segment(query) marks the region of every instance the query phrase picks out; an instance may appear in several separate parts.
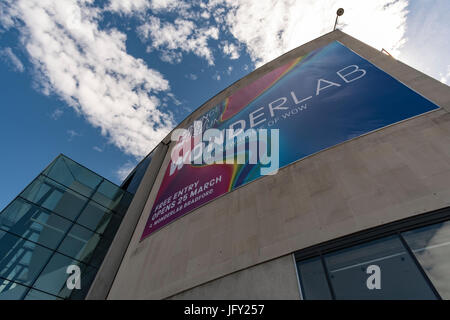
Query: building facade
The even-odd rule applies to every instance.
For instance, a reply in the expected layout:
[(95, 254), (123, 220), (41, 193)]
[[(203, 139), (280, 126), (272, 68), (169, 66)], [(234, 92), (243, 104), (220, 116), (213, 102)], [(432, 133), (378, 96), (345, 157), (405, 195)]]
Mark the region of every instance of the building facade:
[[(261, 67), (212, 98), (181, 123), (178, 128), (186, 128), (229, 97), (290, 62), (337, 42), (428, 101), (438, 107), (381, 127), (320, 150), (282, 167), (277, 174), (264, 176), (203, 204), (147, 235), (151, 215), (156, 214), (154, 208), (161, 197), (174, 144), (169, 135), (153, 152), (153, 158), (106, 258), (110, 262), (102, 265), (87, 298), (94, 299), (189, 299), (194, 298), (235, 299), (394, 298), (448, 298), (450, 279), (448, 258), (450, 233), (447, 221), (450, 190), (449, 87), (394, 59), (340, 31), (336, 30), (301, 46)], [(371, 276), (366, 267), (373, 264), (381, 268), (381, 290), (367, 288), (367, 280)], [(355, 96), (356, 104), (373, 91), (388, 103), (395, 95), (383, 97), (382, 81), (380, 77), (361, 95)], [(327, 113), (312, 120), (314, 126), (333, 126), (325, 121)], [(346, 82), (339, 77), (323, 79), (345, 86)], [(254, 123), (270, 116), (266, 110), (264, 117), (254, 113)], [(333, 72), (339, 71), (348, 65), (337, 63)], [(401, 97), (393, 105), (407, 101), (408, 97)], [(298, 101), (309, 96), (297, 94)], [(320, 89), (331, 84), (322, 82)], [(314, 74), (316, 81), (321, 74)]]
[[(273, 142), (278, 140), (279, 158), (257, 164), (213, 163), (186, 164), (175, 159), (181, 145), (169, 135), (139, 164), (122, 185), (123, 193), (133, 194), (119, 227), (113, 230), (114, 235), (88, 289), (85, 299), (450, 299), (450, 91), (449, 87), (340, 31), (336, 30), (301, 46), (264, 65), (221, 92), (192, 113), (177, 127), (195, 135), (199, 123), (202, 135), (209, 129), (255, 129), (258, 135), (269, 129), (280, 129), (269, 143), (261, 144), (262, 136), (258, 136), (258, 153), (263, 148), (267, 158), (276, 153)], [(246, 146), (241, 153), (250, 157), (251, 153)], [(187, 152), (195, 155), (195, 146)]]

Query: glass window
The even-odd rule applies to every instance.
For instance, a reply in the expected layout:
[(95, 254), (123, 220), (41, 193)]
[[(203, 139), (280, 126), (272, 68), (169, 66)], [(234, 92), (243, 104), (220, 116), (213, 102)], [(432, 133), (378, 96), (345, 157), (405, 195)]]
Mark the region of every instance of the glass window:
[(116, 230), (121, 221), (120, 217), (116, 215), (111, 213), (111, 211), (100, 205), (92, 201), (90, 201), (83, 211), (79, 218), (78, 217), (77, 223), (97, 232), (97, 233), (102, 234), (108, 226), (108, 231), (111, 227)]
[(97, 191), (92, 198), (94, 200), (108, 209), (115, 210), (119, 205), (124, 193), (124, 191), (115, 185), (105, 179), (101, 184)]
[(61, 300), (61, 298), (45, 293), (37, 290), (31, 289), (27, 294), (24, 299), (25, 300)]
[(88, 199), (78, 194), (55, 182), (41, 176), (37, 179), (28, 187), (25, 190), (21, 195), (25, 199), (71, 220), (74, 220), (80, 213)]
[[(94, 278), (97, 270), (84, 264), (57, 253), (55, 254), (47, 265), (34, 284), (33, 287), (42, 291), (64, 298), (68, 298), (73, 296), (78, 297), (84, 297)], [(67, 268), (72, 265), (76, 265), (79, 266), (81, 274), (80, 275), (80, 282), (81, 290), (75, 289), (70, 290), (67, 286), (67, 280), (72, 274), (67, 273)]]
[(299, 272), (300, 281), (302, 289), (302, 294), (304, 299), (319, 300), (328, 300), (332, 298), (331, 294), (323, 267), (322, 262), (320, 257), (316, 257), (314, 258), (302, 261), (297, 264)]
[(29, 285), (33, 282), (48, 260), (52, 253), (52, 251), (24, 239), (0, 230), (0, 277), (9, 280), (27, 285)]
[(129, 177), (128, 177), (127, 181), (124, 182), (122, 186), (127, 191), (132, 194), (135, 194), (146, 171), (152, 159), (152, 155), (150, 154), (137, 166), (133, 175)]
[(417, 229), (412, 231), (406, 232), (402, 234), (419, 262), (437, 290), (443, 299), (450, 299), (450, 222), (445, 222)]
[(0, 228), (23, 238), (33, 241), (50, 248), (55, 249), (60, 242), (71, 225), (71, 222), (36, 206), (30, 204), (19, 198), (18, 198), (9, 205), (0, 215)]
[(23, 220), (28, 220), (30, 217), (30, 210), (32, 207), (32, 205), (18, 198), (9, 204), (0, 214), (0, 228), (6, 230), (10, 230), (16, 223), (20, 223)]
[(3, 279), (0, 278), (0, 300), (18, 300), (22, 299), (26, 292), (27, 292), (28, 288), (17, 283), (13, 282)]
[(72, 229), (69, 232), (63, 241), (58, 249), (58, 251), (80, 261), (84, 262), (88, 262), (92, 255), (93, 251), (98, 244), (100, 237), (99, 235), (85, 228), (78, 225), (73, 225)]
[(50, 167), (45, 170), (43, 174), (57, 181), (65, 186), (74, 190), (88, 197), (90, 197), (102, 180), (101, 177), (89, 170), (81, 166), (72, 160), (61, 155)]
[(134, 195), (131, 194), (125, 191), (119, 203), (115, 206), (113, 210), (119, 214), (121, 215), (125, 215), (133, 199)]
[[(105, 255), (131, 201), (132, 195), (61, 154), (5, 209), (0, 212), (0, 275), (2, 286), (0, 290), (0, 299), (7, 299), (12, 296), (16, 299), (55, 299), (57, 294), (61, 298), (83, 299)], [(65, 285), (67, 278), (66, 269), (69, 264), (79, 264), (83, 271), (83, 290), (68, 290)], [(32, 288), (36, 285), (36, 290)]]
[(71, 290), (69, 290), (66, 286), (64, 289), (60, 294), (62, 297), (73, 300), (80, 300), (85, 298), (89, 290), (91, 285), (94, 280), (98, 270), (92, 267), (88, 266), (82, 269), (81, 285), (81, 289)]
[(112, 242), (112, 240), (107, 238), (101, 238), (101, 239), (98, 244), (93, 251), (91, 259), (87, 262), (91, 265), (95, 267), (100, 267), (101, 264)]
[[(326, 255), (325, 260), (333, 290), (337, 299), (435, 299), (437, 298), (427, 283), (419, 269), (403, 246), (398, 236), (391, 236)], [(381, 289), (375, 289), (369, 290), (367, 284), (368, 278), (372, 275), (367, 273), (367, 268), (371, 265), (377, 265), (380, 269), (380, 279)]]

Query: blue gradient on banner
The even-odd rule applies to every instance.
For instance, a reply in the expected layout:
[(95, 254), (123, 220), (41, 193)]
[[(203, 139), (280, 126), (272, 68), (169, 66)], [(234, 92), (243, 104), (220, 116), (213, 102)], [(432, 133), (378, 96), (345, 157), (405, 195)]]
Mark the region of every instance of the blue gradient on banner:
[[(438, 108), (439, 107), (410, 89), (373, 65), (338, 42), (334, 42), (311, 53), (265, 92), (228, 120), (213, 127), (224, 130), (239, 120), (245, 120), (246, 130), (250, 128), (250, 116), (252, 112), (256, 123), (265, 119), (266, 120), (252, 128), (257, 129), (263, 128), (280, 130), (280, 168), (314, 153), (375, 130)], [(247, 165), (250, 167), (242, 170), (233, 187), (237, 187), (258, 178), (260, 165)], [(356, 72), (346, 77), (347, 82), (336, 73), (353, 64), (366, 71), (365, 75), (355, 80), (362, 72)], [(287, 102), (282, 106), (283, 110), (274, 109), (272, 115), (268, 105), (281, 98), (287, 98)], [(300, 104), (296, 104), (291, 92), (295, 94), (297, 102), (311, 96), (311, 98)], [(340, 72), (344, 75), (356, 68), (352, 67)], [(321, 82), (318, 96), (317, 91), (319, 78)]]

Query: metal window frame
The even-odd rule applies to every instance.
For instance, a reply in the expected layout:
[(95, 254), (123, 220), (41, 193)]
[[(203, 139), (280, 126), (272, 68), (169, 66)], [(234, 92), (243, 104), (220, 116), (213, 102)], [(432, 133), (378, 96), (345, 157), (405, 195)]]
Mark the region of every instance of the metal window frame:
[[(298, 263), (310, 258), (319, 257), (322, 262), (327, 279), (328, 286), (333, 300), (335, 299), (335, 295), (328, 278), (329, 277), (323, 256), (326, 254), (349, 248), (375, 240), (394, 235), (398, 236), (406, 250), (411, 256), (416, 266), (424, 277), (429, 286), (438, 299), (442, 299), (439, 293), (420, 264), (403, 237), (402, 233), (408, 231), (435, 224), (445, 222), (450, 220), (450, 207), (445, 207), (440, 209), (431, 211), (378, 226), (360, 231), (328, 241), (303, 249), (297, 251), (293, 253), (296, 271), (298, 267)], [(299, 287), (301, 288), (301, 275), (298, 273)]]
[[(0, 210), (0, 215), (15, 201), (20, 200), (50, 214), (55, 215), (67, 221), (72, 225), (65, 231), (64, 235), (57, 244), (55, 248), (50, 248), (38, 242), (26, 238), (22, 235), (16, 234), (2, 228), (0, 228), (1, 231), (14, 236), (23, 241), (32, 243), (38, 247), (42, 247), (50, 251), (51, 253), (37, 273), (36, 276), (30, 284), (25, 284), (15, 281), (15, 279), (7, 279), (4, 277), (0, 277), (1, 280), (9, 281), (11, 283), (15, 283), (26, 288), (21, 298), (23, 299), (33, 290), (53, 296), (59, 299), (72, 299), (69, 297), (64, 298), (49, 292), (34, 287), (35, 283), (56, 253), (70, 259), (80, 265), (93, 269), (96, 274), (99, 270), (100, 266), (95, 266), (91, 264), (93, 255), (85, 262), (81, 261), (77, 258), (68, 255), (59, 251), (59, 249), (64, 240), (75, 226), (79, 226), (88, 230), (102, 239), (106, 239), (109, 241), (108, 248), (112, 243), (112, 239), (92, 229), (78, 223), (78, 219), (90, 202), (92, 202), (109, 211), (108, 215), (114, 216), (119, 218), (121, 223), (125, 215), (119, 213), (114, 210), (109, 208), (93, 199), (100, 186), (106, 181), (121, 189), (118, 185), (103, 177), (63, 154), (59, 154), (52, 162), (45, 167), (46, 168), (24, 188), (6, 207)], [(22, 197), (23, 192), (36, 181), (42, 177), (47, 179), (87, 200), (73, 220), (72, 220), (41, 206), (41, 203), (36, 203)], [(89, 196), (84, 195), (68, 186), (67, 186), (44, 173), (56, 163), (60, 158), (69, 160), (101, 179)], [(131, 194), (122, 188), (124, 194)], [(65, 189), (63, 193), (67, 192)], [(94, 282), (95, 276), (92, 280)]]

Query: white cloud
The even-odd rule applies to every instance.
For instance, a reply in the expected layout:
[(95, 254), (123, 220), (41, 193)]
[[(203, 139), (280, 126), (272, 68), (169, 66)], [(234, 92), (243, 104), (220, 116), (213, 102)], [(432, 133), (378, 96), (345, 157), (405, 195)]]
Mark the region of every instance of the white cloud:
[(185, 10), (189, 9), (190, 5), (182, 1), (176, 0), (110, 0), (106, 10), (125, 15), (129, 15), (140, 14), (145, 13), (146, 9), (150, 9), (156, 12), (163, 11), (172, 11), (176, 9), (185, 11)]
[(450, 85), (450, 65), (448, 65), (447, 68), (447, 70), (445, 74), (440, 73), (440, 81), (448, 85)]
[[(190, 8), (190, 4), (183, 1), (177, 0), (151, 0), (151, 8), (156, 11), (171, 11), (176, 10), (180, 12), (181, 13)], [(118, 1), (123, 1), (121, 0), (115, 0)]]
[(212, 51), (207, 42), (212, 39), (218, 40), (219, 31), (215, 26), (198, 28), (193, 21), (181, 18), (177, 18), (173, 23), (169, 22), (163, 22), (158, 18), (153, 16), (149, 18), (149, 21), (138, 27), (138, 32), (144, 41), (150, 41), (150, 46), (153, 48), (171, 52), (177, 50), (181, 50), (187, 53), (192, 53), (202, 58), (206, 59), (209, 65), (214, 65), (214, 60)]
[(209, 12), (207, 11), (203, 11), (200, 16), (205, 19), (210, 19), (210, 15), (211, 16)]
[(187, 79), (192, 80), (194, 81), (198, 79), (198, 76), (195, 74), (191, 73), (185, 76)]
[(9, 64), (10, 64), (14, 71), (18, 72), (22, 72), (25, 70), (24, 66), (20, 60), (13, 52), (11, 48), (7, 47), (7, 48), (0, 50), (0, 57), (4, 60)]
[(230, 57), (231, 60), (234, 60), (239, 58), (240, 56), (238, 47), (234, 44), (227, 41), (225, 41), (223, 45), (223, 53)]
[(67, 135), (68, 133), (69, 137), (68, 141), (72, 141), (75, 137), (78, 137), (82, 135), (74, 130), (70, 129), (71, 130), (67, 130)]
[(171, 115), (158, 109), (159, 101), (156, 94), (169, 90), (169, 83), (158, 71), (148, 68), (144, 61), (127, 54), (125, 45), (126, 35), (114, 29), (99, 30), (98, 22), (100, 10), (92, 7), (93, 0), (3, 0), (0, 4), (4, 13), (14, 20), (15, 25), (20, 31), (22, 41), (35, 67), (42, 90), (46, 94), (55, 93), (84, 116), (93, 125), (101, 129), (102, 134), (123, 151), (138, 157), (144, 156), (169, 133), (174, 124)]
[[(180, 63), (184, 53), (193, 54), (207, 61), (209, 65), (214, 65), (214, 53), (213, 40), (218, 40), (220, 31), (221, 35), (231, 35), (236, 39), (224, 39), (217, 48), (231, 59), (237, 59), (246, 49), (254, 63), (259, 66), (300, 45), (332, 30), (337, 7), (345, 7), (345, 14), (340, 19), (339, 27), (351, 35), (379, 49), (384, 48), (396, 56), (405, 41), (405, 29), (408, 0), (374, 0), (370, 1), (348, 0), (260, 0), (256, 1), (234, 0), (216, 0), (193, 2), (170, 0), (109, 0), (103, 9), (95, 7), (95, 0), (0, 0), (0, 23), (4, 29), (16, 26), (21, 34), (21, 40), (35, 68), (35, 79), (43, 93), (57, 95), (79, 112), (124, 152), (139, 157), (143, 156), (168, 134), (174, 123), (171, 113), (162, 108), (170, 101), (157, 98), (161, 96), (169, 97), (169, 83), (160, 72), (148, 67), (144, 61), (128, 54), (126, 48), (126, 35), (115, 29), (99, 29), (99, 23), (105, 9), (125, 16), (138, 15), (140, 20), (139, 35), (148, 47), (148, 51), (156, 51), (162, 60), (171, 63)], [(213, 78), (217, 80), (232, 70), (217, 70)], [(168, 12), (164, 19), (176, 17), (172, 21), (161, 20), (158, 14)], [(444, 73), (441, 78), (448, 82), (448, 76)], [(213, 19), (205, 21), (209, 14)], [(195, 76), (187, 76), (194, 81)]]
[[(245, 45), (253, 61), (258, 65), (265, 63), (294, 48), (328, 32), (332, 31), (334, 24), (337, 8), (342, 7), (346, 10), (340, 20), (339, 27), (345, 32), (378, 49), (385, 48), (395, 57), (404, 43), (404, 39), (408, 0), (373, 0), (369, 1), (353, 0), (335, 0), (319, 1), (307, 0), (303, 1), (293, 0), (260, 0), (256, 1), (234, 0), (223, 0), (228, 10), (225, 21), (232, 35)], [(215, 1), (209, 5), (220, 5), (220, 1)]]
[(116, 176), (118, 177), (120, 181), (124, 181), (126, 177), (127, 177), (135, 167), (137, 165), (131, 162), (127, 162), (121, 166), (116, 172)]
[(53, 113), (49, 116), (54, 120), (58, 120), (63, 114), (64, 113), (62, 109), (58, 108), (56, 109), (55, 109)]
[(183, 102), (179, 101), (173, 93), (168, 93), (167, 95), (173, 102), (176, 106), (180, 106), (182, 103)]
[(93, 149), (94, 150), (101, 153), (102, 151), (103, 153), (103, 149), (97, 146), (94, 146)]
[(182, 54), (183, 53), (174, 51), (166, 50), (161, 50), (160, 57), (161, 60), (168, 63), (172, 64), (176, 64), (181, 63), (182, 59)]
[(107, 7), (107, 11), (108, 10), (119, 13), (125, 14), (125, 15), (138, 13), (149, 8), (150, 8), (150, 2), (147, 0), (110, 0), (109, 6)]

